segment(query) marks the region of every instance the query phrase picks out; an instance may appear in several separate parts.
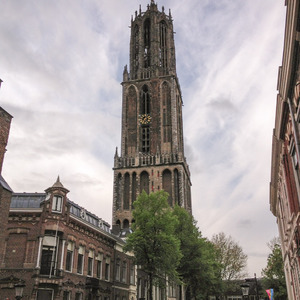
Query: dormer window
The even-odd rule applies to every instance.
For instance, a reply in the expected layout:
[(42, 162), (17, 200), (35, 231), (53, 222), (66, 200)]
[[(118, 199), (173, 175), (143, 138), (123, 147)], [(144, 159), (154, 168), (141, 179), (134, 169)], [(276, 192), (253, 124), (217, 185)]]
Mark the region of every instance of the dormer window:
[(53, 196), (52, 207), (52, 211), (55, 212), (61, 212), (62, 210), (62, 197), (57, 195), (55, 195)]

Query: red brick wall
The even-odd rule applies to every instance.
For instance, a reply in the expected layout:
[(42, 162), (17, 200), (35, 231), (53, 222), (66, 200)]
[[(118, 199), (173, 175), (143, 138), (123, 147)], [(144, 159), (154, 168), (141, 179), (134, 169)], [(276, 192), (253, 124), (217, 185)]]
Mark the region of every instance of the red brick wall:
[(5, 189), (0, 185), (0, 267), (3, 260), (4, 250), (4, 246), (6, 233), (6, 229), (8, 218), (9, 211), (11, 199), (11, 192)]
[(20, 234), (14, 233), (9, 235), (6, 246), (5, 257), (5, 267), (8, 268), (23, 268), (23, 266), (25, 255), (27, 236), (26, 234)]
[(8, 140), (9, 133), (12, 116), (10, 115), (4, 110), (0, 107), (0, 174), (1, 174), (4, 157), (5, 151), (6, 151), (6, 147)]

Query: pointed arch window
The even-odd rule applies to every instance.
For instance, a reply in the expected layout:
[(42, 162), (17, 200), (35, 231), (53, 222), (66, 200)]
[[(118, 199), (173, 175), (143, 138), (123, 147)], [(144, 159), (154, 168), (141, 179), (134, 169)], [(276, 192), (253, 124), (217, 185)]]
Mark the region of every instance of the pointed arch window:
[(162, 109), (163, 113), (162, 117), (163, 133), (163, 142), (166, 143), (171, 142), (171, 102), (170, 89), (167, 83), (165, 81), (162, 86)]
[(124, 199), (123, 208), (124, 210), (128, 210), (129, 209), (129, 205), (130, 189), (130, 177), (129, 173), (126, 173), (124, 177)]
[(139, 29), (138, 25), (135, 25), (134, 30), (134, 35), (133, 48), (134, 46), (133, 53), (133, 59), (134, 67), (133, 65), (134, 73), (134, 77), (137, 78), (137, 74), (139, 66)]
[(146, 68), (150, 67), (151, 58), (150, 53), (151, 42), (151, 38), (150, 33), (151, 35), (151, 29), (150, 31), (151, 26), (150, 19), (147, 19), (144, 24), (144, 68)]
[[(150, 152), (150, 128), (149, 123), (142, 123), (141, 134), (141, 152), (146, 153)], [(146, 116), (150, 115), (150, 99), (149, 90), (147, 85), (144, 85), (142, 89), (141, 100), (141, 106), (140, 108), (141, 116)]]
[(167, 61), (167, 26), (165, 22), (163, 20), (159, 25), (159, 37), (160, 41), (159, 46), (159, 58), (160, 66), (164, 68), (165, 70), (168, 66)]
[(179, 173), (177, 169), (175, 169), (174, 172), (174, 194), (175, 202), (177, 205), (181, 206), (179, 195)]
[(123, 229), (125, 229), (129, 228), (129, 223), (128, 219), (124, 219), (123, 224)]
[(128, 90), (127, 96), (126, 99), (126, 124), (128, 129), (127, 131), (127, 135), (125, 138), (125, 154), (128, 155), (132, 155), (135, 151), (136, 150), (137, 138), (137, 93), (134, 87), (135, 86), (130, 86)]
[(172, 178), (171, 171), (167, 169), (165, 171), (164, 169), (162, 176), (163, 190), (167, 192), (169, 194), (168, 199), (169, 205), (172, 206)]
[(119, 173), (116, 180), (116, 210), (119, 210), (121, 207), (121, 191), (122, 181), (122, 177), (121, 173)]
[(142, 89), (141, 106), (141, 114), (150, 114), (150, 99), (149, 90), (147, 85), (144, 85)]
[(132, 206), (133, 204), (136, 199), (136, 194), (137, 184), (136, 175), (135, 171), (132, 175), (132, 189), (131, 202)]
[(149, 174), (145, 171), (143, 171), (140, 176), (140, 192), (141, 194), (144, 189), (146, 193), (149, 194)]

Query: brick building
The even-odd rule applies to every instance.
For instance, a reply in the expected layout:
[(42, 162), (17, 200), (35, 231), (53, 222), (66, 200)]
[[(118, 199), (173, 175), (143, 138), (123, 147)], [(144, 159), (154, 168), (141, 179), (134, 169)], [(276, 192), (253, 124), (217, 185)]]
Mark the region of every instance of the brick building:
[(50, 300), (55, 299), (71, 300), (69, 299), (109, 300), (113, 299), (120, 300), (136, 300), (135, 267), (131, 256), (122, 252), (124, 241), (110, 232), (109, 224), (71, 201), (67, 197), (68, 190), (62, 184), (59, 179), (43, 193), (12, 193), (11, 203), (6, 234), (5, 246), (1, 249), (0, 266), (0, 296), (14, 299), (14, 284), (20, 280), (25, 284), (24, 299)]
[(300, 195), (300, 175), (299, 170), (300, 148), (300, 101), (300, 49), (299, 45), (300, 39), (300, 0), (286, 0), (286, 19), (284, 43), (282, 66), (279, 68), (277, 106), (276, 105), (275, 127), (273, 133), (272, 158), (270, 192), (270, 208), (277, 220), (283, 256), (286, 281), (289, 299), (299, 299), (300, 295), (300, 209), (299, 205)]
[(171, 206), (178, 204), (191, 212), (192, 210), (190, 186), (191, 188), (190, 172), (184, 154), (182, 114), (182, 96), (178, 78), (176, 72), (175, 48), (172, 16), (170, 10), (167, 15), (162, 6), (162, 12), (158, 10), (157, 5), (151, 0), (145, 12), (135, 12), (135, 17), (131, 20), (130, 59), (130, 73), (125, 65), (122, 86), (122, 127), (121, 150), (120, 157), (116, 149), (114, 163), (113, 225), (118, 225), (123, 229), (129, 228), (132, 222), (132, 205), (138, 194), (144, 190), (148, 193), (163, 189), (169, 193), (169, 202)]

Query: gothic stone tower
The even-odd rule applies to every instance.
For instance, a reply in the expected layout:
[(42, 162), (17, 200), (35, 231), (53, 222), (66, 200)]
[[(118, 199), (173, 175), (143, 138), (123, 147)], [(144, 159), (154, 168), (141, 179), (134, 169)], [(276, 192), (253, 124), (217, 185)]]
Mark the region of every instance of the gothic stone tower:
[(164, 8), (160, 12), (153, 0), (152, 0), (145, 13), (140, 10), (131, 21), (130, 58), (130, 74), (125, 66), (123, 76), (122, 127), (121, 154), (116, 150), (114, 161), (113, 225), (119, 225), (122, 229), (131, 227), (133, 203), (139, 194), (144, 190), (148, 193), (162, 189), (169, 193), (169, 202), (171, 206), (178, 204), (191, 212), (190, 175), (184, 154), (182, 115), (182, 99), (180, 87), (176, 72), (176, 64), (173, 25), (171, 13), (165, 15)]

